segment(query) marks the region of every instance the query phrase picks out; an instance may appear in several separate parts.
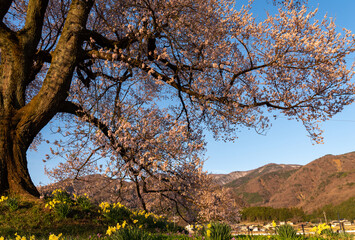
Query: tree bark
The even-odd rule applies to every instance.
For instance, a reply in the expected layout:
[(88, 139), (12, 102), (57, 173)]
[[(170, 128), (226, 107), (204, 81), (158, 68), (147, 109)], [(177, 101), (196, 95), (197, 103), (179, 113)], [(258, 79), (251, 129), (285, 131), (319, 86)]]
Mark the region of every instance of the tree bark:
[[(94, 2), (93, 0), (82, 1), (78, 0), (73, 0), (68, 13), (64, 27), (50, 63), (50, 67), (48, 71), (38, 94), (26, 104), (25, 93), (31, 78), (31, 72), (35, 59), (35, 55), (38, 51), (37, 46), (40, 40), (44, 16), (49, 0), (30, 0), (28, 6), (25, 26), (21, 31), (14, 32), (1, 22), (5, 10), (0, 11), (0, 47), (1, 51), (0, 66), (0, 196), (6, 194), (13, 194), (38, 197), (39, 193), (31, 180), (27, 166), (26, 152), (35, 137), (41, 130), (55, 115), (68, 96), (74, 70), (78, 61), (83, 40), (82, 35), (85, 28), (88, 16)], [(10, 3), (13, 1), (0, 0), (2, 2)]]
[(0, 195), (6, 194), (31, 195), (38, 197), (39, 193), (34, 185), (28, 172), (26, 154), (27, 148), (24, 143), (21, 139), (22, 135), (16, 134), (16, 131), (11, 127), (12, 123), (9, 119), (1, 119), (0, 124)]

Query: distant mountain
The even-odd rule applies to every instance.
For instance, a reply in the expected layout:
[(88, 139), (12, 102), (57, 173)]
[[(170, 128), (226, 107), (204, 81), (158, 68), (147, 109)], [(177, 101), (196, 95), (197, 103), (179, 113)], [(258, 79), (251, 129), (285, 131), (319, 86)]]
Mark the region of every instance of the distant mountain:
[(338, 204), (352, 197), (355, 197), (355, 152), (336, 156), (328, 155), (315, 160), (304, 166), (298, 165), (276, 164), (268, 164), (257, 169), (244, 172), (233, 172), (225, 175), (221, 174), (213, 175), (217, 183), (224, 187), (228, 188), (235, 193), (235, 195), (242, 199), (246, 205), (253, 206), (294, 207), (300, 207), (309, 212), (322, 206), (329, 204)]
[(302, 167), (301, 165), (297, 165), (277, 164), (271, 163), (256, 169), (248, 171), (242, 172), (233, 172), (229, 174), (225, 174), (223, 177), (221, 174), (214, 176), (217, 183), (225, 187), (229, 188), (240, 198), (248, 205), (258, 205), (267, 203), (272, 195), (275, 194), (281, 184), (293, 173)]
[(249, 173), (254, 170), (249, 170), (251, 171), (235, 171), (228, 174), (210, 174), (210, 176), (212, 176), (217, 184), (222, 185), (228, 184), (229, 183), (244, 176), (249, 174)]
[(328, 204), (338, 204), (352, 197), (355, 197), (355, 152), (351, 152), (343, 155), (327, 155), (315, 160), (299, 169), (287, 179), (284, 183), (280, 185), (279, 189), (270, 199), (267, 205), (275, 207), (288, 207), (292, 206), (301, 207), (307, 212)]

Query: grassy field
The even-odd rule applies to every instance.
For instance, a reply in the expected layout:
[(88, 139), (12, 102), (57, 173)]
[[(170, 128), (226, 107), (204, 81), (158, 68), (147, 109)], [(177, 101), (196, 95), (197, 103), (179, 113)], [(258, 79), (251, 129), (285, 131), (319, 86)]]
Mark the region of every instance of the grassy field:
[(188, 233), (182, 226), (176, 226), (164, 217), (140, 210), (132, 210), (119, 203), (112, 204), (105, 202), (98, 205), (93, 204), (87, 196), (71, 196), (63, 190), (57, 190), (53, 192), (51, 197), (42, 200), (34, 201), (26, 201), (14, 196), (8, 197), (2, 196), (0, 199), (0, 240), (29, 240), (42, 239), (57, 240), (61, 239), (66, 240), (86, 239), (149, 240), (177, 240), (184, 239), (207, 240), (254, 239), (272, 239), (276, 240), (287, 239), (354, 239), (352, 235), (334, 233), (331, 229), (324, 228), (316, 230), (315, 236), (305, 237), (296, 235), (296, 231), (293, 227), (288, 225), (280, 226), (275, 226), (276, 235), (262, 236), (249, 236), (245, 235), (235, 236), (231, 236), (231, 227), (227, 224), (220, 222), (214, 222), (195, 225), (192, 230), (194, 232)]

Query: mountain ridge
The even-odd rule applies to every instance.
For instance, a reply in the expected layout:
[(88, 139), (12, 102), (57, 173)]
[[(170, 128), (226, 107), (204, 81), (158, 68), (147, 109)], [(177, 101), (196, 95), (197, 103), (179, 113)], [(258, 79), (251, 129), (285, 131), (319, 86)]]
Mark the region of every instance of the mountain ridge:
[(278, 208), (281, 207), (299, 207), (304, 209), (305, 211), (310, 212), (322, 206), (329, 204), (337, 204), (350, 198), (355, 196), (355, 152), (351, 152), (339, 155), (333, 155), (329, 154), (314, 160), (304, 166), (295, 164), (278, 164), (270, 163), (256, 169), (242, 172), (243, 174), (238, 176), (233, 179), (231, 173), (226, 176), (220, 174), (216, 177), (215, 182), (220, 185), (231, 190), (244, 201), (247, 206), (269, 206)]

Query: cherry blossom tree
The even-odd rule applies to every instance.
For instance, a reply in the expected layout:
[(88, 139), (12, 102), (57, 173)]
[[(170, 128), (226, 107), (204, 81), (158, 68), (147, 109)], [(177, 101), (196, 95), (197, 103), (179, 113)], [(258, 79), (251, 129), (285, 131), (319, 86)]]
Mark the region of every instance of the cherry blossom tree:
[[(347, 68), (345, 56), (354, 50), (354, 37), (350, 31), (336, 32), (334, 22), (330, 19), (315, 20), (316, 10), (310, 11), (304, 6), (292, 7), (292, 1), (279, 9), (278, 13), (258, 22), (253, 16), (249, 2), (236, 11), (232, 0), (134, 0), (130, 1), (112, 0), (101, 1), (87, 0), (0, 0), (0, 184), (0, 194), (11, 193), (35, 196), (39, 195), (28, 174), (26, 153), (30, 146), (40, 141), (40, 132), (51, 120), (67, 122), (67, 130), (58, 129), (68, 140), (69, 145), (55, 141), (60, 151), (54, 149), (52, 154), (61, 154), (68, 160), (53, 172), (75, 177), (100, 170), (99, 158), (107, 159), (106, 173), (117, 177), (128, 178), (137, 183), (137, 191), (178, 191), (172, 181), (180, 182), (180, 171), (186, 176), (193, 173), (200, 174), (204, 147), (202, 130), (210, 130), (216, 138), (233, 139), (236, 135), (237, 129), (243, 126), (261, 131), (267, 128), (272, 111), (282, 112), (287, 118), (300, 120), (309, 132), (311, 138), (317, 141), (322, 139), (316, 122), (328, 119), (353, 101), (354, 86), (350, 83), (352, 68)], [(144, 183), (147, 178), (153, 178), (162, 183), (157, 189), (149, 189)]]

